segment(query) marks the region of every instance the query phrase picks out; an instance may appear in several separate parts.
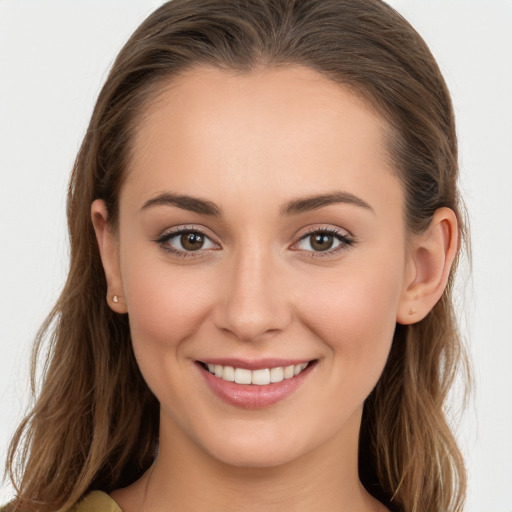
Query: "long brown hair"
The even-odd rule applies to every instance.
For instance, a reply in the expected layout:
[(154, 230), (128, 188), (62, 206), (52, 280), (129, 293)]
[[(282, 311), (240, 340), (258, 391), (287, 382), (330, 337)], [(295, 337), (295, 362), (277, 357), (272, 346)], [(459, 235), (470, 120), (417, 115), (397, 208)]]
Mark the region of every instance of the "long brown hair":
[[(154, 459), (158, 438), (159, 405), (141, 376), (133, 354), (127, 317), (113, 313), (105, 300), (107, 289), (90, 215), (91, 202), (99, 197), (106, 201), (111, 223), (117, 223), (119, 193), (137, 121), (146, 104), (158, 93), (163, 83), (192, 67), (203, 64), (246, 73), (258, 66), (305, 65), (360, 95), (389, 122), (392, 130), (388, 147), (405, 192), (407, 225), (411, 232), (422, 232), (438, 207), (450, 207), (458, 217), (461, 236), (464, 232), (457, 187), (457, 144), (451, 100), (438, 66), (423, 40), (401, 16), (380, 0), (175, 0), (160, 7), (136, 31), (119, 54), (101, 92), (72, 172), (67, 208), (71, 250), (70, 271), (62, 295), (37, 336), (32, 364), (35, 405), (14, 434), (6, 467), (18, 493), (8, 510), (52, 512), (66, 510), (93, 488), (108, 491), (128, 485), (142, 475)], [(395, 511), (462, 511), (466, 481), (463, 461), (444, 414), (444, 402), (460, 363), (465, 361), (452, 305), (453, 268), (450, 280), (441, 300), (423, 321), (411, 326), (397, 325), (389, 360), (377, 385), (365, 403), (360, 440), (360, 477), (367, 490)], [(40, 387), (34, 381), (44, 343), (48, 343)]]

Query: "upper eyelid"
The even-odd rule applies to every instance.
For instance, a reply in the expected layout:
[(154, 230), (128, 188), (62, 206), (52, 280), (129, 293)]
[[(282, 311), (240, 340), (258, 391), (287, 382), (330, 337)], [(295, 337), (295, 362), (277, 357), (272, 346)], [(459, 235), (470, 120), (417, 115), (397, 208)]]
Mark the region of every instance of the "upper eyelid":
[(328, 232), (335, 235), (346, 238), (355, 239), (352, 233), (346, 229), (330, 225), (314, 225), (303, 228), (296, 233), (297, 240), (302, 240), (302, 239), (315, 233), (324, 232)]
[(207, 237), (213, 241), (217, 237), (211, 234), (210, 230), (202, 226), (195, 226), (185, 225), (164, 229), (161, 234), (156, 237), (157, 240), (168, 238), (184, 233), (191, 232), (191, 233), (196, 232), (201, 234)]

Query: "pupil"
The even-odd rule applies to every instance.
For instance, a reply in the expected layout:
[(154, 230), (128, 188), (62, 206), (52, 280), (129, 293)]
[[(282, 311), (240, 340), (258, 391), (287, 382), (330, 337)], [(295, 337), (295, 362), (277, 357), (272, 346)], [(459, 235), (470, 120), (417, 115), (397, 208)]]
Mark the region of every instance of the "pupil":
[(313, 236), (311, 244), (314, 249), (320, 251), (325, 251), (331, 248), (333, 244), (333, 236), (328, 234), (317, 234)]
[(184, 248), (191, 251), (199, 250), (203, 246), (204, 242), (203, 235), (196, 233), (181, 234), (181, 243)]

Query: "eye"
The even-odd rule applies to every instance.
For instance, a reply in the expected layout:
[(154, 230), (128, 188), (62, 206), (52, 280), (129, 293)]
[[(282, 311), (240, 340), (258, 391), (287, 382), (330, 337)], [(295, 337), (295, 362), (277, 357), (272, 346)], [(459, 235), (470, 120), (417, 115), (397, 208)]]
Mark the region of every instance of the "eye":
[(353, 245), (353, 240), (347, 235), (332, 229), (325, 230), (317, 230), (304, 235), (296, 244), (296, 249), (304, 251), (322, 253), (331, 253), (343, 248), (344, 247)]
[(156, 241), (163, 249), (169, 252), (176, 253), (184, 256), (188, 253), (211, 249), (217, 249), (220, 247), (215, 243), (204, 233), (195, 229), (180, 229), (180, 230), (165, 234)]

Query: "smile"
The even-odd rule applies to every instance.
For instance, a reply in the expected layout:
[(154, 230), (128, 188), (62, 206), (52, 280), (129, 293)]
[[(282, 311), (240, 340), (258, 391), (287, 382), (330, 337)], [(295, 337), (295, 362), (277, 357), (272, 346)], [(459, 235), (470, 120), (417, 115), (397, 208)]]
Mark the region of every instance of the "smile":
[(244, 368), (239, 368), (231, 366), (224, 366), (217, 364), (206, 364), (205, 366), (211, 374), (225, 381), (245, 385), (253, 385), (262, 386), (281, 382), (286, 379), (290, 379), (298, 375), (309, 366), (309, 362), (295, 365), (290, 365), (283, 367), (277, 367), (252, 370)]
[(257, 361), (244, 361), (236, 359), (218, 359), (205, 362), (195, 361), (208, 388), (216, 395), (224, 401), (234, 406), (243, 408), (254, 409), (270, 406), (287, 398), (300, 388), (313, 372), (318, 363), (317, 359), (307, 361), (270, 359)]

